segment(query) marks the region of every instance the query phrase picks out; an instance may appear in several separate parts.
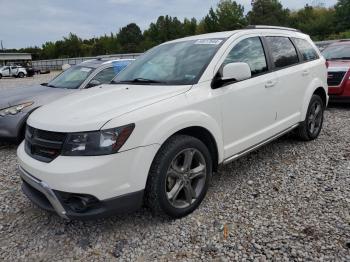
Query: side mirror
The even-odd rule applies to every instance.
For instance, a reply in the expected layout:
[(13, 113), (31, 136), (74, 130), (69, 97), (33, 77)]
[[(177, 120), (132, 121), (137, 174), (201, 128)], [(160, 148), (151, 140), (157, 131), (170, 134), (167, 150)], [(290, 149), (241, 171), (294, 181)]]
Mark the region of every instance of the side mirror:
[(238, 62), (236, 63), (230, 63), (225, 65), (222, 70), (222, 80), (226, 81), (227, 80), (231, 80), (240, 81), (245, 80), (251, 78), (251, 71), (250, 66), (246, 63), (242, 62)]
[(86, 88), (90, 88), (96, 86), (101, 85), (101, 82), (95, 79), (91, 80), (87, 85)]
[(239, 62), (235, 63), (230, 63), (225, 65), (222, 69), (220, 74), (214, 78), (212, 84), (212, 88), (215, 89), (231, 83), (245, 80), (251, 78), (251, 71), (250, 66), (246, 63), (242, 62)]

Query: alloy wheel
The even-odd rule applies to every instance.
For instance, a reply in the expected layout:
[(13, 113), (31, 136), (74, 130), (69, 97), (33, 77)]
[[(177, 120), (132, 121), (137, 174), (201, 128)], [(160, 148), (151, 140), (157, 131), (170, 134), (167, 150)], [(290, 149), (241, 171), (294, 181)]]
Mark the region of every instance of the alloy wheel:
[(205, 159), (203, 155), (199, 150), (192, 148), (188, 148), (178, 153), (172, 161), (168, 169), (166, 177), (166, 183), (165, 187), (167, 199), (172, 206), (176, 208), (186, 208), (192, 205), (196, 200), (202, 192), (204, 188), (207, 174), (207, 169)]
[(319, 101), (315, 101), (312, 105), (311, 109), (309, 113), (308, 122), (308, 126), (310, 134), (313, 135), (318, 134), (318, 133), (320, 130), (322, 124), (323, 114), (322, 106), (320, 102)]

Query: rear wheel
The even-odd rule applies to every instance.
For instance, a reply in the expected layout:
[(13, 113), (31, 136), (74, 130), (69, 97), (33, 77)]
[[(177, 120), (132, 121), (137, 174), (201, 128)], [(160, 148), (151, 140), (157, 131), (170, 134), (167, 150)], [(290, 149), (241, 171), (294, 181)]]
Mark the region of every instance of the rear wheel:
[(19, 78), (22, 78), (26, 75), (22, 72), (19, 72), (18, 75)]
[(325, 106), (320, 96), (316, 95), (313, 95), (310, 102), (305, 120), (302, 122), (296, 131), (299, 138), (305, 141), (310, 141), (316, 139), (319, 135), (321, 131), (323, 125), (324, 113)]
[(200, 204), (204, 198), (209, 186), (212, 173), (212, 160), (208, 149), (201, 141), (193, 137), (182, 135), (177, 135), (170, 138), (161, 148), (153, 161), (146, 187), (145, 198), (147, 206), (151, 208), (154, 213), (159, 214), (163, 214), (175, 218), (183, 217), (194, 211)]

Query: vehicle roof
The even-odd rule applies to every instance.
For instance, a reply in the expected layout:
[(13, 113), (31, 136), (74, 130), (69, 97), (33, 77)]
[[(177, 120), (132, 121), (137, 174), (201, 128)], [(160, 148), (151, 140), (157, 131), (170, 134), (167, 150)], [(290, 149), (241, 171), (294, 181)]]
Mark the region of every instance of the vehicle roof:
[(329, 47), (333, 46), (344, 45), (350, 45), (350, 40), (340, 40), (340, 41), (330, 44)]
[(83, 65), (88, 67), (97, 68), (103, 65), (110, 64), (114, 62), (132, 61), (136, 60), (131, 58), (129, 59), (105, 59), (95, 58), (97, 59), (93, 59), (84, 61), (78, 65)]
[(253, 28), (249, 28), (231, 31), (217, 32), (191, 36), (171, 41), (169, 42), (178, 42), (183, 41), (196, 40), (212, 38), (228, 38), (234, 35), (239, 33), (241, 34), (254, 32), (265, 33), (281, 33), (289, 35), (291, 37), (300, 37), (305, 38), (309, 36), (295, 29), (283, 27), (278, 27), (260, 26), (262, 27)]

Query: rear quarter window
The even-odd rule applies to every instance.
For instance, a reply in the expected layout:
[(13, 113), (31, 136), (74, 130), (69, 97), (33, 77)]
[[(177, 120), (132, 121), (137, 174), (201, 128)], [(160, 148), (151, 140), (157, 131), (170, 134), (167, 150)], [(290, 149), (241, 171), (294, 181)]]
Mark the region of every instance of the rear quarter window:
[(296, 46), (299, 50), (302, 56), (304, 61), (310, 61), (318, 59), (319, 57), (316, 51), (312, 45), (306, 40), (304, 39), (294, 38), (293, 40)]
[(288, 37), (278, 37), (272, 36), (274, 37), (266, 37), (271, 53), (272, 59), (274, 64), (277, 69), (287, 67), (299, 63), (299, 60), (296, 49), (291, 41)]

